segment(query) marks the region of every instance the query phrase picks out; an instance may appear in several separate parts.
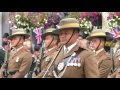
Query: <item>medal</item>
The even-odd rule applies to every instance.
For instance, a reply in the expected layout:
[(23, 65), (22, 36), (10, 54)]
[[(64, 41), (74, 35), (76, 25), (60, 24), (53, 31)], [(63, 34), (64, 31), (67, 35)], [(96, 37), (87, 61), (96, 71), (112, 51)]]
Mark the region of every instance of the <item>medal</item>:
[(70, 66), (70, 63), (68, 63), (67, 66)]
[(74, 63), (74, 66), (78, 66), (78, 64), (76, 63)]
[(71, 65), (72, 66), (75, 64), (72, 62)]
[(63, 70), (64, 67), (64, 65), (65, 67), (64, 62), (60, 62), (62, 63), (59, 63), (57, 68), (58, 68), (59, 71)]
[(77, 66), (80, 67), (81, 65), (81, 63), (77, 63)]

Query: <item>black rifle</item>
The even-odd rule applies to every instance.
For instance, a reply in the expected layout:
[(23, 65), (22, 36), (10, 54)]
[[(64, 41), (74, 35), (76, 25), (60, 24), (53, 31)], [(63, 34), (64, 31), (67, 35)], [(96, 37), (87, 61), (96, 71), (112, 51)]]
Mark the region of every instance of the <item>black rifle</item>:
[[(32, 74), (38, 70), (36, 69), (40, 66), (41, 67), (41, 61), (43, 57), (43, 48), (44, 44), (43, 40), (41, 41), (42, 45), (39, 51), (40, 53), (39, 59), (36, 61), (33, 60), (31, 67), (28, 73), (27, 78), (32, 78)], [(41, 68), (40, 69), (41, 72)]]
[(8, 76), (8, 52), (5, 51), (5, 54), (3, 66), (2, 65), (3, 71), (3, 78), (7, 78)]

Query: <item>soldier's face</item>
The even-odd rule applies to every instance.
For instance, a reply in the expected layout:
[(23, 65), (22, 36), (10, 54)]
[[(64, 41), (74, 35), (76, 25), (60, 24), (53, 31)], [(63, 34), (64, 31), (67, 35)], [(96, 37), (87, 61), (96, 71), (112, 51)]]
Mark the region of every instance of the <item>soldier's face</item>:
[(19, 40), (21, 36), (14, 36), (12, 39), (11, 43), (11, 47), (15, 47), (18, 43), (19, 42), (21, 42)]
[(97, 38), (92, 38), (91, 42), (90, 43), (90, 48), (93, 50), (95, 50), (98, 46), (100, 42), (101, 41)]
[(45, 47), (48, 48), (48, 46), (51, 46), (49, 45), (53, 43), (51, 43), (53, 39), (52, 35), (47, 35), (45, 38)]
[[(60, 39), (60, 41), (62, 44), (66, 44), (70, 38), (73, 33), (73, 29), (65, 29), (61, 30), (59, 37)], [(71, 40), (69, 42), (73, 41), (71, 37)], [(72, 37), (73, 37), (73, 36), (72, 35)]]

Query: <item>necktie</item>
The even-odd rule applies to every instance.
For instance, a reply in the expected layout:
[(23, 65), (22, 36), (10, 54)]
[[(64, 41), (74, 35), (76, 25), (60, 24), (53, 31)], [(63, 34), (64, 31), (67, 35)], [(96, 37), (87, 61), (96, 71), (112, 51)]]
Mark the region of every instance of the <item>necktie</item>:
[(66, 47), (65, 52), (66, 55), (68, 53), (68, 49)]

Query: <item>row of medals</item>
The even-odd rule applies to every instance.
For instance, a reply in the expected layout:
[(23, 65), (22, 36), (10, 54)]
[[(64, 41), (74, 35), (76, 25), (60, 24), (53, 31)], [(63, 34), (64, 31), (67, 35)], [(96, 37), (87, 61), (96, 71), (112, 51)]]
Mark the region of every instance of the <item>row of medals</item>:
[[(81, 65), (80, 61), (79, 63), (78, 60), (80, 58), (75, 58), (72, 60), (68, 63), (67, 62), (67, 66), (75, 66), (80, 67)], [(62, 63), (59, 63), (57, 68), (59, 69), (57, 70), (61, 70), (59, 71), (63, 70), (65, 66), (65, 62), (60, 62)]]

